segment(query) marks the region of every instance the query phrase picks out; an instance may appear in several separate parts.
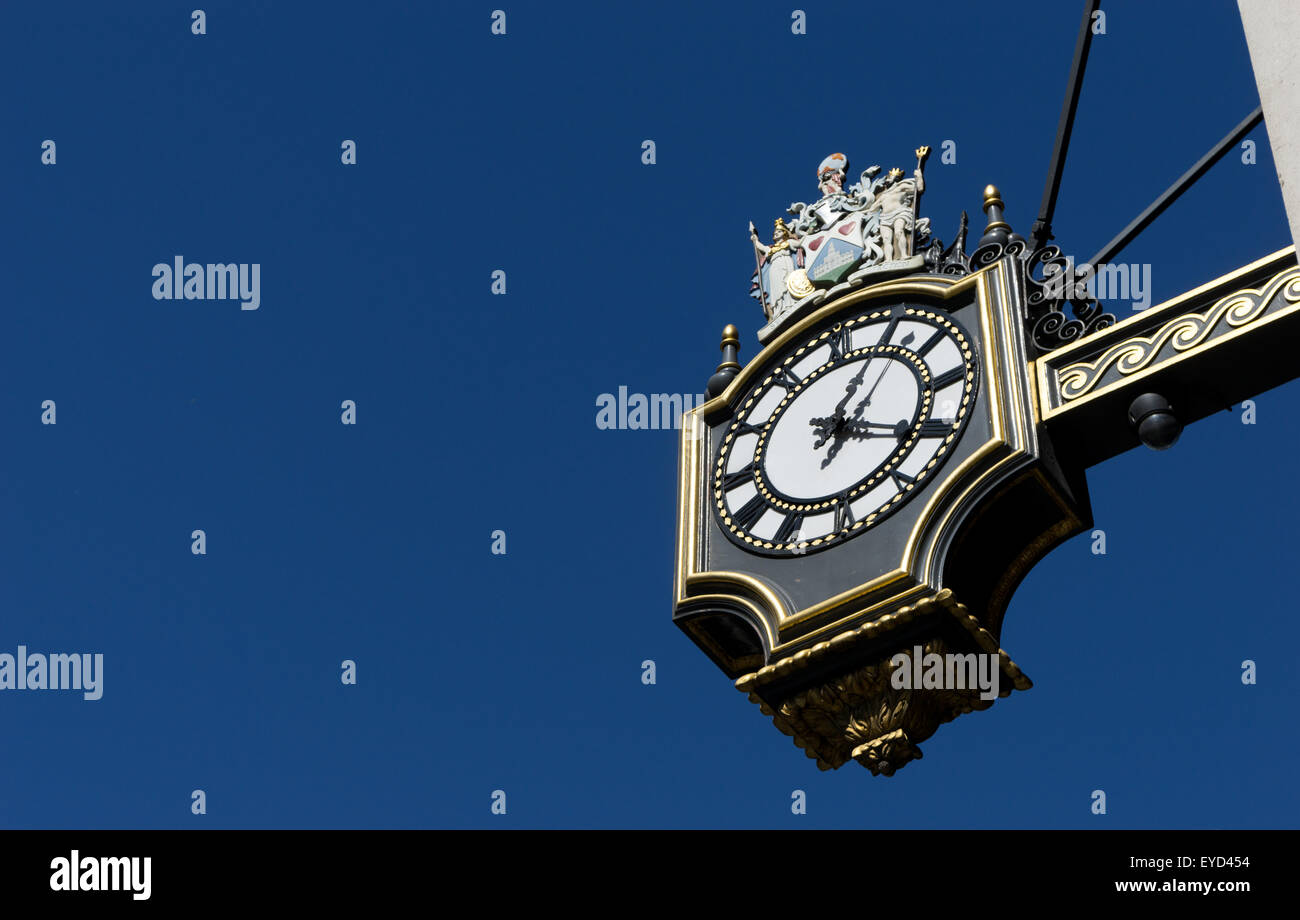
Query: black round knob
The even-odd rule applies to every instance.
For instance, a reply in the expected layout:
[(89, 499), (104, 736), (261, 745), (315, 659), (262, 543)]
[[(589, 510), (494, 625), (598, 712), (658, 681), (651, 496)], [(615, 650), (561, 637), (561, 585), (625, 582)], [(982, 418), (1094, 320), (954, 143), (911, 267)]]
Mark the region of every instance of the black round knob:
[(1155, 450), (1164, 450), (1170, 448), (1178, 439), (1184, 427), (1174, 414), (1169, 401), (1159, 394), (1147, 393), (1135, 398), (1129, 408), (1128, 415), (1130, 424), (1134, 427), (1142, 443)]

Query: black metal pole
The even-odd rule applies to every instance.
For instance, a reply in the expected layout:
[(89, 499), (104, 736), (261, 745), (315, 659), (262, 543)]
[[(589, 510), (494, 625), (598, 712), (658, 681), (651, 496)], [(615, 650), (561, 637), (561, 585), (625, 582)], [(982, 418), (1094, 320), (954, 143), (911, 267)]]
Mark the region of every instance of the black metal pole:
[(1189, 187), (1203, 175), (1230, 150), (1235, 148), (1240, 141), (1263, 120), (1262, 107), (1258, 107), (1210, 150), (1108, 243), (1099, 250), (1089, 261), (1089, 265), (1095, 266), (1107, 263), (1149, 225)]
[(1033, 252), (1053, 238), (1051, 225), (1071, 134), (1092, 37), (1092, 19), (1100, 4), (1100, 0), (1087, 0), (1076, 43), (1073, 61), (1067, 85), (1067, 90), (1058, 124), (1058, 128), (1039, 214), (1032, 228), (1028, 243), (1029, 252)]

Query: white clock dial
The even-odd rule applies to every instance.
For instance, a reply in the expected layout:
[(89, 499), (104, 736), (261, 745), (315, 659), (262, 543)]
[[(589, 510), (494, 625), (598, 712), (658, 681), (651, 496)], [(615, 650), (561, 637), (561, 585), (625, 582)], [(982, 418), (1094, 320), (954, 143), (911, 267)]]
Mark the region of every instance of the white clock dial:
[(750, 550), (771, 554), (798, 554), (823, 547), (867, 530), (909, 499), (945, 458), (962, 431), (974, 399), (978, 376), (972, 339), (949, 315), (931, 308), (900, 305), (867, 311), (824, 330), (780, 359), (742, 402), (717, 454), (713, 478), (714, 508), (727, 535)]

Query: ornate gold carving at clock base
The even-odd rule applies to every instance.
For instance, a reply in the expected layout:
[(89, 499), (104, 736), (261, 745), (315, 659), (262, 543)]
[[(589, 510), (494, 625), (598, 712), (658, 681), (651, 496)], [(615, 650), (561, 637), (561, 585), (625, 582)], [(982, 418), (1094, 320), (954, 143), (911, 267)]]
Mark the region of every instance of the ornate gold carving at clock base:
[[(738, 679), (735, 684), (823, 770), (836, 769), (853, 759), (877, 775), (893, 775), (896, 770), (923, 755), (918, 745), (934, 734), (938, 727), (962, 714), (989, 708), (995, 700), (981, 698), (981, 689), (900, 689), (894, 686), (893, 674), (898, 666), (891, 661), (900, 651), (911, 655), (918, 645), (924, 655), (970, 654), (974, 650), (999, 657), (999, 696), (1009, 695), (1012, 689), (1027, 690), (1033, 685), (975, 618), (945, 590), (872, 624), (841, 634), (775, 666), (768, 666)], [(850, 671), (819, 679), (771, 704), (765, 697), (774, 685), (796, 681), (800, 672), (814, 669), (833, 652), (838, 657), (856, 645), (869, 642), (878, 649)], [(945, 634), (913, 639), (914, 632), (899, 629), (928, 617), (939, 632), (945, 625), (962, 627), (956, 632), (974, 641), (957, 644)], [(896, 642), (881, 646), (879, 640), (882, 628), (896, 636)]]

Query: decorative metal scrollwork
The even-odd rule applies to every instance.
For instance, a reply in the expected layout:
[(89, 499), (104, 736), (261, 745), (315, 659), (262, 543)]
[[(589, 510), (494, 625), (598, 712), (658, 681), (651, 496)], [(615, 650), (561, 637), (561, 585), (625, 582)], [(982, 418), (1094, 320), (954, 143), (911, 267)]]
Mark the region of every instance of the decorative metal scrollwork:
[(1116, 316), (1105, 311), (1099, 302), (1089, 291), (1089, 271), (1076, 268), (1056, 245), (1046, 245), (1030, 252), (1026, 241), (1017, 234), (981, 243), (968, 258), (964, 252), (969, 216), (963, 211), (959, 230), (953, 244), (945, 250), (939, 241), (934, 241), (926, 253), (926, 269), (934, 273), (962, 276), (984, 268), (1009, 255), (1018, 258), (1024, 267), (1026, 293), (1025, 324), (1027, 339), (1036, 357), (1117, 323)]

